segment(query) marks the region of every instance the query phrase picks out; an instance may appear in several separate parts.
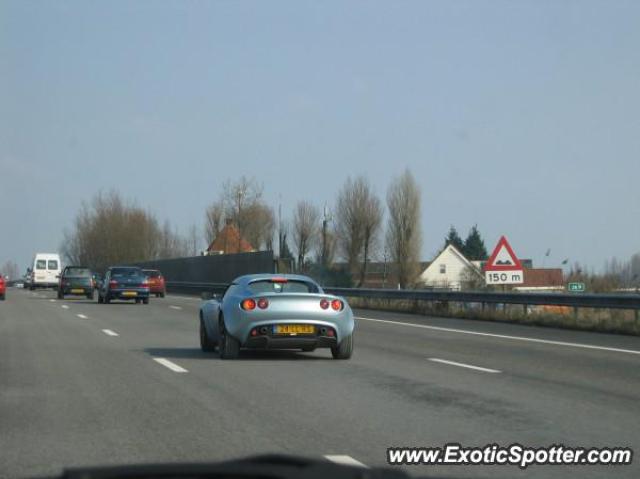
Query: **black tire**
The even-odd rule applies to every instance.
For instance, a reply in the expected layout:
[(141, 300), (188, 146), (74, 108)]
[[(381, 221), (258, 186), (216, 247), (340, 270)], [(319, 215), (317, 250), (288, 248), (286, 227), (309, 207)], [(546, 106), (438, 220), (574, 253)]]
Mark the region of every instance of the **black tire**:
[(199, 330), (200, 342), (201, 348), (203, 352), (213, 352), (216, 346), (216, 342), (211, 340), (207, 332), (202, 317), (200, 320), (200, 332)]
[(142, 302), (144, 305), (148, 305), (149, 303), (149, 298), (147, 297), (148, 298), (144, 298), (143, 297)]
[(104, 303), (105, 304), (109, 304), (111, 300), (111, 299), (108, 294), (106, 295), (105, 295), (103, 299)]
[(225, 321), (220, 317), (219, 326), (219, 341), (218, 348), (219, 354), (221, 359), (234, 359), (238, 358), (240, 350), (240, 345), (239, 341), (230, 335), (227, 331), (224, 322)]
[(162, 292), (161, 294), (160, 292), (160, 297), (163, 298), (164, 298), (166, 293)]
[(93, 292), (86, 294), (87, 299), (91, 300), (92, 302), (94, 299), (94, 292)]
[(63, 290), (62, 292), (59, 288), (58, 290), (57, 294), (57, 298), (62, 300), (63, 298), (64, 300), (64, 295)]
[(102, 296), (98, 293), (98, 303), (100, 304), (104, 304), (104, 301)]
[(32, 291), (36, 290), (35, 289), (35, 287), (34, 286), (30, 286), (29, 290)]
[(350, 359), (352, 355), (353, 351), (353, 332), (351, 335), (343, 339), (341, 343), (337, 346), (331, 348), (332, 355), (334, 359), (339, 359), (343, 360)]
[(141, 299), (140, 298), (136, 298), (135, 301), (136, 304), (140, 304), (141, 303)]
[(0, 294), (0, 301), (5, 301), (6, 299), (6, 294), (2, 294), (1, 296)]

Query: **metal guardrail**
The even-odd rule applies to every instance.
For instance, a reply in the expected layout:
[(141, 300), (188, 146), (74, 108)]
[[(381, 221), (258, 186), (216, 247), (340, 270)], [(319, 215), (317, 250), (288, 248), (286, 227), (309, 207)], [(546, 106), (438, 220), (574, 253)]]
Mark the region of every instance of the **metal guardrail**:
[[(471, 303), (492, 304), (507, 304), (564, 306), (578, 308), (598, 308), (640, 310), (640, 294), (604, 294), (582, 293), (510, 293), (475, 291), (462, 292), (427, 290), (366, 289), (354, 288), (336, 288), (328, 287), (323, 289), (326, 293), (340, 296), (377, 299)], [(167, 282), (167, 287), (170, 292), (197, 294), (204, 292), (222, 293), (227, 285), (222, 283), (190, 282)]]

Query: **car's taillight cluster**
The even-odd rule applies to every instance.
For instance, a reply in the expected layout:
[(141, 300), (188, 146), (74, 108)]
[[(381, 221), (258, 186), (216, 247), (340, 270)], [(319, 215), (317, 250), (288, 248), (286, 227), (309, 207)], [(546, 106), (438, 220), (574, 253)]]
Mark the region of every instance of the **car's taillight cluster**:
[(241, 304), (241, 308), (247, 311), (251, 311), (256, 309), (256, 307), (260, 309), (267, 309), (269, 305), (269, 301), (265, 298), (260, 298), (256, 301), (255, 299), (250, 298), (242, 301)]
[(115, 280), (110, 280), (109, 283), (109, 287), (112, 288), (117, 288), (118, 286), (118, 282)]
[(320, 300), (320, 307), (324, 310), (328, 310), (330, 306), (334, 311), (340, 311), (343, 309), (344, 305), (342, 301), (338, 299), (335, 299), (331, 301), (328, 300), (324, 298)]

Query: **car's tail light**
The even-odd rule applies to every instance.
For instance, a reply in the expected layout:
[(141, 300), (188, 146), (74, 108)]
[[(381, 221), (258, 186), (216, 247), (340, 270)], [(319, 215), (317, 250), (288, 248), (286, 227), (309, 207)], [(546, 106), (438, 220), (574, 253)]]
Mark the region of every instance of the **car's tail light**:
[(328, 309), (330, 304), (328, 300), (326, 299), (321, 299), (320, 302), (320, 307), (324, 310)]
[(110, 280), (109, 283), (109, 287), (112, 288), (116, 288), (118, 286), (118, 282), (115, 280)]
[(242, 301), (241, 305), (242, 309), (249, 311), (254, 310), (256, 307), (256, 301), (253, 299), (246, 299)]
[(271, 279), (272, 283), (287, 283), (288, 281), (288, 279), (283, 277), (275, 277)]
[(141, 283), (141, 287), (146, 288), (144, 287), (149, 287), (149, 281), (144, 281)]
[(269, 303), (267, 299), (265, 298), (260, 298), (257, 302), (257, 306), (261, 309), (266, 309), (269, 305)]
[(334, 311), (338, 311), (342, 310), (343, 306), (343, 305), (342, 301), (336, 299), (331, 302), (331, 306)]

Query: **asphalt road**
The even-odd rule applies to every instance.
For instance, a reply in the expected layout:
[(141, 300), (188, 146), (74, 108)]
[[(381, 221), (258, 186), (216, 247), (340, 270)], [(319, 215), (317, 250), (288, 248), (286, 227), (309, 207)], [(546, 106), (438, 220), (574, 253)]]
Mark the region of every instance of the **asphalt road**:
[[(238, 361), (223, 361), (199, 350), (197, 327), (198, 299), (176, 296), (152, 300), (149, 306), (121, 303), (101, 305), (82, 299), (56, 300), (54, 291), (33, 292), (9, 289), (7, 302), (0, 303), (0, 477), (28, 477), (57, 473), (65, 466), (151, 462), (212, 461), (270, 452), (316, 456), (344, 456), (369, 466), (385, 466), (388, 446), (440, 446), (452, 441), (475, 447), (493, 443), (505, 445), (629, 446), (640, 451), (640, 338), (358, 310), (354, 357), (349, 361), (333, 361), (329, 352), (245, 352)], [(637, 457), (632, 466), (533, 466), (524, 471), (512, 466), (407, 466), (411, 474), (441, 477), (598, 477), (640, 477)]]

